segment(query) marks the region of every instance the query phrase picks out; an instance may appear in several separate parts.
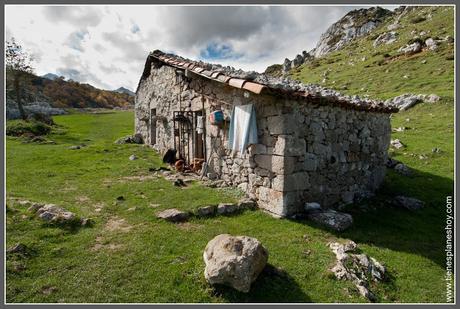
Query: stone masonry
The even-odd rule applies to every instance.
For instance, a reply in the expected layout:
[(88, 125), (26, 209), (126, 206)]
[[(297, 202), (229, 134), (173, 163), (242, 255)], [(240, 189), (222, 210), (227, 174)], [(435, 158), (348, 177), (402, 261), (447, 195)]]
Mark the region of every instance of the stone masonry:
[[(238, 186), (251, 197), (257, 199), (259, 207), (281, 216), (289, 216), (303, 210), (304, 202), (319, 202), (323, 208), (351, 202), (356, 198), (372, 194), (383, 181), (391, 131), (389, 113), (365, 111), (267, 94), (256, 94), (207, 79), (191, 72), (178, 74), (177, 69), (154, 59), (147, 65), (138, 87), (135, 102), (135, 129), (148, 143), (154, 140), (150, 133), (150, 111), (155, 108), (156, 148), (162, 153), (173, 146), (172, 112), (179, 110), (204, 110), (206, 134), (206, 154), (213, 154), (209, 161), (210, 176), (222, 179), (229, 186)], [(220, 128), (211, 124), (206, 120), (211, 111), (222, 109), (229, 118), (233, 105), (254, 104), (256, 111), (259, 143), (249, 147), (244, 155), (233, 157), (227, 147), (228, 127)]]

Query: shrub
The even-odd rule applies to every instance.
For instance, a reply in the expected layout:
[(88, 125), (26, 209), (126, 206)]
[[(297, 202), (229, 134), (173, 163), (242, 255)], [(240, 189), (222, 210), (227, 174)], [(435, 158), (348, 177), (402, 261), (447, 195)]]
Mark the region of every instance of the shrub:
[(35, 120), (26, 121), (22, 120), (11, 120), (7, 121), (6, 128), (6, 135), (13, 136), (32, 135), (36, 136), (45, 135), (51, 132), (51, 126), (48, 125), (42, 122), (39, 122)]

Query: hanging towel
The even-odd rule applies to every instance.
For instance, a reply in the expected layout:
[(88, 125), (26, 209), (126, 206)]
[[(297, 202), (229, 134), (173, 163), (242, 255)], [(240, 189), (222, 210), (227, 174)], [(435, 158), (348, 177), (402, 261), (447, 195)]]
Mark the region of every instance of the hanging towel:
[(241, 155), (243, 154), (248, 145), (253, 144), (257, 144), (257, 131), (256, 116), (254, 106), (251, 104), (246, 105), (234, 106), (232, 113), (230, 126), (229, 131), (229, 148), (233, 150), (233, 152), (239, 151)]

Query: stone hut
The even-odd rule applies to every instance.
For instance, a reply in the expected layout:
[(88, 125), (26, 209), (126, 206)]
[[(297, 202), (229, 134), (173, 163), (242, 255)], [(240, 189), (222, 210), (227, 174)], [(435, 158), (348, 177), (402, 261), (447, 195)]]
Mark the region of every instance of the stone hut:
[[(288, 216), (302, 211), (305, 202), (319, 202), (324, 208), (352, 202), (356, 198), (372, 194), (383, 181), (390, 138), (390, 114), (397, 110), (380, 102), (340, 96), (322, 89), (286, 81), (275, 83), (267, 77), (256, 73), (247, 73), (230, 68), (193, 61), (156, 50), (148, 55), (144, 70), (136, 91), (135, 104), (135, 132), (141, 134), (145, 142), (163, 154), (169, 149), (176, 149), (179, 156), (189, 164), (196, 159), (207, 161), (205, 176), (211, 179), (220, 179), (226, 185), (239, 187), (258, 202), (258, 206), (280, 216)], [(257, 128), (257, 143), (249, 145), (243, 152), (237, 154), (228, 147), (229, 129), (233, 107), (249, 104), (254, 106)], [(221, 123), (212, 125), (209, 116), (216, 111), (221, 111), (224, 117)]]

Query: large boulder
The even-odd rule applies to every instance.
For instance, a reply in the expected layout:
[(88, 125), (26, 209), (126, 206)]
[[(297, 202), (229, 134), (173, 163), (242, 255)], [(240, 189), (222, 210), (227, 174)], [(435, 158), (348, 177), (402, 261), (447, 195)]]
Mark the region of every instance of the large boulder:
[(268, 259), (268, 252), (257, 239), (245, 236), (232, 236), (228, 234), (221, 234), (212, 239), (206, 246), (203, 256), (206, 265), (204, 275), (206, 280), (211, 284), (221, 284), (230, 286), (237, 290), (245, 293), (249, 292), (251, 285), (257, 278), (264, 268)]

